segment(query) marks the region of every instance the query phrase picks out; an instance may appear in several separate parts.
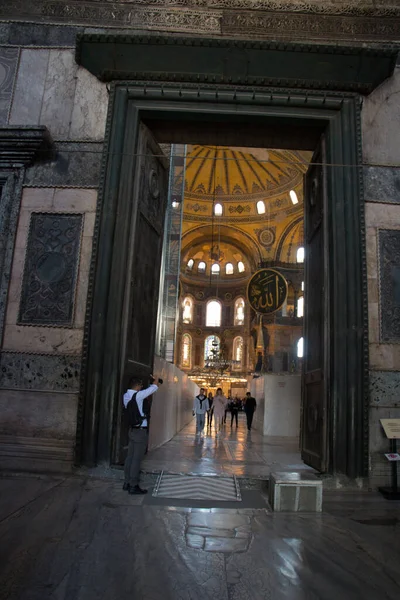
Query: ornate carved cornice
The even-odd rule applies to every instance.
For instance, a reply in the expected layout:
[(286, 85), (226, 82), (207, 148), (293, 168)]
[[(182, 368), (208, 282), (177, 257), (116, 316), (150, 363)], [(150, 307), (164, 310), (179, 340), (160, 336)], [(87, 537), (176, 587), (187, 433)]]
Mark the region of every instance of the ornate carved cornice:
[(246, 37), (256, 36), (261, 39), (282, 39), (333, 40), (376, 40), (381, 41), (400, 40), (400, 7), (397, 1), (349, 0), (332, 2), (320, 0), (115, 0), (82, 0), (78, 1), (58, 0), (12, 0), (0, 7), (0, 18), (57, 24), (82, 25), (90, 27), (123, 28), (142, 30), (170, 31), (175, 33), (212, 34), (225, 36), (236, 35)]
[(35, 127), (25, 126), (8, 126), (0, 128), (0, 168), (15, 168), (28, 166), (36, 161), (46, 160), (51, 157), (52, 151), (52, 141), (49, 133), (46, 127), (42, 126)]

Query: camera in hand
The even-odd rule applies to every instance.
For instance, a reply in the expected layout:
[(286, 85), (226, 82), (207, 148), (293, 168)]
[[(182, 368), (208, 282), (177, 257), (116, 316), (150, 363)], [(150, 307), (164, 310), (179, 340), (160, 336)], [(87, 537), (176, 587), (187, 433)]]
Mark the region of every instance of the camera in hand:
[(158, 381), (158, 382), (161, 386), (163, 383), (163, 379), (159, 378)]
[[(151, 385), (155, 382), (155, 378), (151, 375), (149, 378), (149, 384)], [(163, 379), (159, 378), (158, 379), (158, 383), (159, 385), (163, 384)]]

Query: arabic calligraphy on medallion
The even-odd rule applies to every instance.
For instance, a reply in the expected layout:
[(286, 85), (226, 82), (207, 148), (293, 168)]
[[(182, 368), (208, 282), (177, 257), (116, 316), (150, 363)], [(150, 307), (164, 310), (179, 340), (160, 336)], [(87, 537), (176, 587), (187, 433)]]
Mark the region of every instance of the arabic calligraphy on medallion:
[(248, 300), (252, 308), (257, 312), (261, 314), (268, 314), (273, 313), (281, 308), (287, 298), (288, 290), (287, 282), (283, 275), (274, 269), (261, 269), (252, 276), (248, 285), (247, 294)]

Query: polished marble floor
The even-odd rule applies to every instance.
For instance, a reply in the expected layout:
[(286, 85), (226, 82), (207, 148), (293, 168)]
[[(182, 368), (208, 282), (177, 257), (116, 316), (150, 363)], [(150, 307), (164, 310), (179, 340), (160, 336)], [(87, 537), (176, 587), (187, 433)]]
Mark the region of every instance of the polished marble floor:
[(144, 505), (144, 497), (133, 497), (122, 491), (120, 480), (77, 477), (61, 478), (0, 477), (0, 600), (318, 600), (399, 600), (400, 593), (400, 504), (386, 501), (376, 494), (326, 493), (323, 514), (293, 514), (271, 513), (269, 509), (198, 509), (187, 507)]
[(219, 434), (215, 434), (214, 428), (210, 429), (205, 428), (202, 435), (196, 435), (195, 419), (171, 440), (159, 448), (149, 452), (143, 463), (143, 470), (151, 472), (167, 471), (173, 473), (211, 474), (216, 475), (234, 475), (238, 477), (267, 478), (271, 471), (285, 471), (307, 469), (300, 457), (298, 440), (294, 438), (264, 437), (255, 429), (247, 430), (245, 414), (241, 413), (239, 417), (239, 426), (234, 425), (231, 429), (229, 415)]

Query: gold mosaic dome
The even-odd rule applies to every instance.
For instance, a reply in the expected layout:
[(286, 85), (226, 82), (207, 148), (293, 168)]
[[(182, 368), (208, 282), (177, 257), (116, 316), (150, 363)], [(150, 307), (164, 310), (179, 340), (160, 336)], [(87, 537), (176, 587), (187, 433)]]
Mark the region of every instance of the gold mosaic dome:
[(246, 216), (257, 215), (257, 201), (263, 201), (267, 212), (286, 210), (293, 207), (289, 194), (293, 189), (299, 197), (299, 204), (302, 200), (302, 181), (311, 153), (282, 150), (256, 149), (236, 147), (221, 147), (193, 145), (188, 147), (187, 151), (185, 177), (185, 198), (184, 213), (208, 216), (212, 214), (212, 204), (221, 203), (224, 209), (224, 216), (232, 218)]

